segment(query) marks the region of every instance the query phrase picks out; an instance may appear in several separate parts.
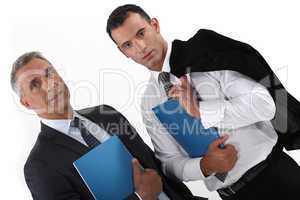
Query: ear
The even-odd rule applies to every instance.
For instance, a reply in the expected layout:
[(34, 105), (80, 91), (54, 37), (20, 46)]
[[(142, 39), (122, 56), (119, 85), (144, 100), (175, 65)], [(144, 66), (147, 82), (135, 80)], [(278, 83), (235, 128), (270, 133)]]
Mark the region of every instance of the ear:
[(28, 109), (31, 109), (31, 107), (29, 103), (28, 103), (24, 97), (21, 97), (20, 99), (20, 103), (25, 107)]
[(160, 29), (159, 22), (157, 18), (152, 18), (150, 22), (151, 26), (155, 29), (157, 33), (160, 33)]

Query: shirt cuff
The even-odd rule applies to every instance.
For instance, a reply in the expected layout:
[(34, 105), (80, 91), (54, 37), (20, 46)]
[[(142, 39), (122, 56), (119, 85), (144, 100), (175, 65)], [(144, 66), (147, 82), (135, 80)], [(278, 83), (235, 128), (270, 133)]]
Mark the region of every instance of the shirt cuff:
[(137, 192), (134, 192), (135, 194), (139, 199), (139, 200), (143, 200)]
[(215, 126), (223, 120), (224, 116), (226, 101), (227, 100), (216, 99), (218, 100), (200, 101), (199, 102), (199, 108), (201, 121), (205, 129), (210, 128)]
[(202, 157), (198, 158), (193, 158), (188, 160), (185, 164), (183, 172), (183, 180), (189, 181), (200, 180), (204, 180), (204, 181), (209, 179), (215, 175), (213, 174), (212, 173), (209, 177), (208, 175), (206, 178), (202, 171), (200, 167), (200, 162), (202, 158)]

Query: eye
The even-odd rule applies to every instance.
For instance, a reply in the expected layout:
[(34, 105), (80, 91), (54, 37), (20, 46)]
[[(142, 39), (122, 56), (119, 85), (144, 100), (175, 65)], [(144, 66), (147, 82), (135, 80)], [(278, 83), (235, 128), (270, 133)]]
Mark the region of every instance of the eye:
[(30, 82), (30, 90), (39, 89), (41, 86), (41, 80), (40, 80), (36, 78), (34, 79)]
[(122, 46), (123, 49), (128, 49), (132, 47), (132, 46), (131, 42), (125, 42)]
[(141, 38), (143, 38), (145, 35), (145, 31), (146, 30), (142, 29), (138, 32), (137, 36)]

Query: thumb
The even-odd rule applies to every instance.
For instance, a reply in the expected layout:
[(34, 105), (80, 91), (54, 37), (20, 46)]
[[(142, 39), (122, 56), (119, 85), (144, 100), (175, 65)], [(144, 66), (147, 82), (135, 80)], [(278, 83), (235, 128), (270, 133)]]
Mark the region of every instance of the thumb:
[(142, 173), (140, 168), (140, 164), (138, 160), (134, 158), (135, 159), (132, 159), (133, 172), (133, 176), (135, 188), (138, 184), (139, 185), (141, 179)]
[(214, 148), (220, 148), (218, 147), (222, 144), (224, 144), (224, 142), (230, 137), (228, 135), (224, 135), (222, 136), (214, 141), (215, 142), (211, 143), (211, 146)]

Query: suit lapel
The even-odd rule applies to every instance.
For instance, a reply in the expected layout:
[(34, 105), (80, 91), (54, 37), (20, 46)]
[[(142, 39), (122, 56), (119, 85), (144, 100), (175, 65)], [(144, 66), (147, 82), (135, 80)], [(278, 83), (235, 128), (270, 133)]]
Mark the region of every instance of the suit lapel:
[(81, 155), (85, 154), (89, 149), (87, 147), (76, 140), (46, 125), (42, 123), (41, 124), (41, 131), (40, 135), (48, 139), (57, 145), (63, 146), (68, 149)]
[[(88, 119), (95, 123), (106, 131), (110, 136), (117, 135), (122, 141), (127, 143), (126, 138), (124, 135), (123, 130), (122, 123), (126, 123), (120, 118), (120, 114), (116, 111), (104, 106), (97, 106), (92, 109), (86, 110), (82, 110), (78, 111), (79, 113)], [(126, 126), (123, 127), (126, 128)]]

